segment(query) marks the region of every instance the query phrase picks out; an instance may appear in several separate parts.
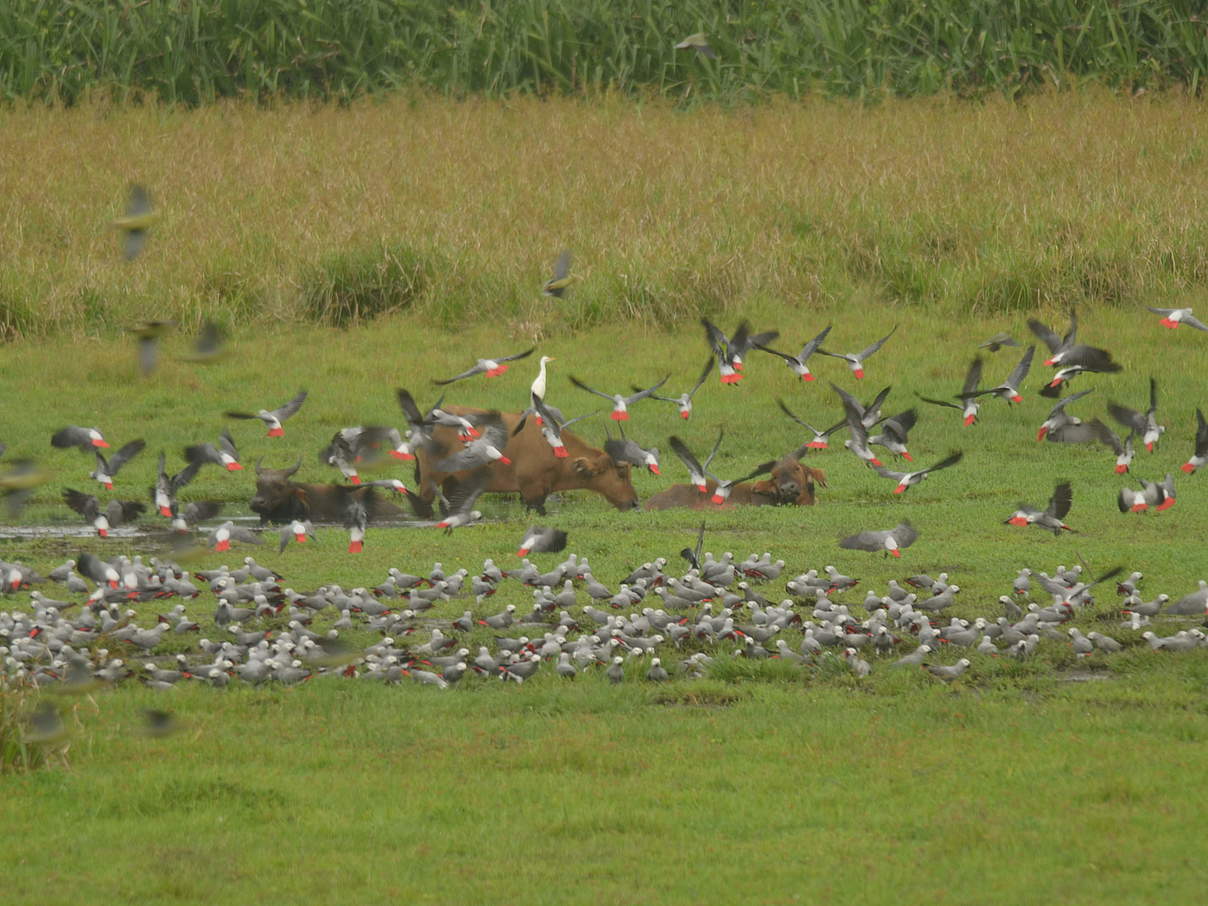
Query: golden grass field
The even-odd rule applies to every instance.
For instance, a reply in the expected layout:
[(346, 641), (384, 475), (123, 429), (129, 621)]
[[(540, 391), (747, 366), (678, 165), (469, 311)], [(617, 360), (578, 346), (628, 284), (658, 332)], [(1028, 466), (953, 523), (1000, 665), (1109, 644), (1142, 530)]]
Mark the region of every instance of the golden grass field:
[[(143, 316), (227, 322), (306, 321), (306, 289), (403, 254), (417, 278), (408, 298), (447, 325), (489, 315), (532, 335), (635, 316), (652, 323), (730, 309), (744, 311), (861, 300), (995, 311), (1086, 301), (1137, 303), (1195, 297), (1208, 282), (1203, 105), (1177, 95), (1125, 98), (1087, 90), (1008, 101), (904, 100), (873, 106), (818, 100), (729, 109), (708, 106), (680, 112), (665, 102), (535, 100), (454, 102), (402, 97), (335, 106), (220, 104), (196, 110), (151, 107), (9, 108), (0, 114), (0, 197), (0, 326), (8, 336), (63, 331), (98, 333)], [(140, 259), (123, 261), (110, 221), (120, 214), (128, 182), (145, 183), (162, 214)], [(561, 248), (573, 249), (579, 283), (557, 309), (537, 294)]]

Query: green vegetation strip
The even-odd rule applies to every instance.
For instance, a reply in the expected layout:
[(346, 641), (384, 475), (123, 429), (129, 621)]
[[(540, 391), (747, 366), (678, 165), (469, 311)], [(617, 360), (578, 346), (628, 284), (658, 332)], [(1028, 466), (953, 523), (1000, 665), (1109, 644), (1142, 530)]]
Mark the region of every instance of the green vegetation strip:
[[(100, 90), (120, 99), (149, 99), (194, 105), (225, 98), (341, 100), (405, 86), (454, 95), (577, 94), (611, 91), (732, 100), (816, 93), (847, 96), (1006, 92), (1065, 85), (1071, 78), (1088, 78), (1124, 88), (1180, 86), (1198, 93), (1208, 65), (1208, 38), (1200, 4), (1186, 0), (1025, 0), (1009, 4), (985, 0), (884, 0), (722, 1), (714, 0), (196, 0), (65, 2), (12, 0), (0, 7), (0, 97), (74, 103)], [(712, 54), (674, 46), (690, 35), (704, 33)]]

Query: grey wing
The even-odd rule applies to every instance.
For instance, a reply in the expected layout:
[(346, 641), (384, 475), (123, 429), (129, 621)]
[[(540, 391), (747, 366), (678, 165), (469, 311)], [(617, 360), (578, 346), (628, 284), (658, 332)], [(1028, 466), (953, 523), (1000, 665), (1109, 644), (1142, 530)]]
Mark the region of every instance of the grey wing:
[(950, 467), (960, 462), (963, 457), (963, 451), (954, 451), (941, 461), (923, 470), (924, 472), (929, 473)]
[(1164, 316), (1168, 316), (1176, 311), (1176, 309), (1164, 308), (1159, 308), (1147, 306), (1147, 308), (1150, 312)]
[(1061, 338), (1049, 327), (1036, 319), (1031, 318), (1026, 322), (1029, 328), (1035, 336), (1045, 343), (1051, 352), (1055, 352), (1061, 348), (1062, 344)]
[(464, 480), (458, 483), (452, 494), (448, 498), (448, 507), (450, 513), (459, 513), (471, 511), (476, 501), (486, 488), (490, 478), (490, 471), (486, 468), (479, 468), (473, 472)]
[(259, 535), (251, 530), (241, 526), (231, 525), (229, 528), (230, 537), (234, 540), (246, 543), (261, 544), (263, 542)]
[(885, 531), (875, 531), (867, 530), (841, 539), (838, 543), (841, 548), (870, 551), (877, 551), (883, 549), (885, 540), (891, 532)]
[(408, 390), (399, 387), (396, 391), (396, 396), (400, 406), (411, 425), (422, 425), (427, 422), (421, 413), (413, 397)]
[(1019, 362), (1012, 371), (1006, 382), (1017, 389), (1027, 375), (1029, 371), (1033, 358), (1035, 347), (1030, 344)]
[(554, 267), (553, 282), (564, 280), (569, 274), (572, 262), (572, 255), (569, 248), (561, 252), (555, 262)]
[(631, 440), (608, 439), (604, 444), (604, 450), (615, 462), (625, 462), (635, 465), (642, 465), (644, 460), (641, 454), (641, 448)]
[(891, 338), (896, 331), (897, 325), (885, 336), (864, 349), (858, 354), (858, 358), (865, 359), (873, 354), (881, 348), (887, 340)]
[(852, 358), (851, 354), (831, 352), (820, 347), (815, 350), (816, 354), (824, 355), (825, 356), (838, 358), (850, 361)]
[(892, 533), (894, 536), (899, 548), (905, 548), (913, 544), (918, 537), (918, 532), (909, 521), (905, 521), (895, 528)]
[(51, 445), (58, 448), (77, 447), (90, 445), (88, 430), (77, 426), (67, 426), (52, 434)]
[(699, 462), (694, 455), (687, 447), (681, 439), (676, 436), (669, 437), (669, 443), (673, 451), (682, 461), (692, 474), (702, 474), (704, 470)]
[(297, 413), (307, 398), (308, 391), (303, 389), (290, 401), (277, 409), (271, 410), (271, 414), (281, 421), (283, 421)]
[(1139, 433), (1143, 433), (1146, 429), (1147, 421), (1146, 417), (1134, 409), (1115, 403), (1108, 402), (1108, 411), (1119, 423)]
[(452, 383), (484, 372), (487, 369), (477, 364), (475, 366), (463, 372), (448, 379), (438, 380), (433, 380), (432, 383), (438, 386), (444, 386)]
[(343, 514), (343, 520), (345, 528), (359, 528), (364, 530), (368, 524), (368, 514), (363, 504), (358, 500), (354, 499), (350, 499), (345, 508)]
[(110, 459), (108, 464), (110, 469), (109, 473), (111, 477), (117, 473), (123, 466), (142, 451), (146, 445), (145, 440), (141, 439), (137, 439), (128, 443), (118, 450)]
[(471, 446), (466, 446), (461, 450), (443, 459), (436, 464), (438, 468), (446, 472), (455, 472), (478, 467), (484, 465), (486, 457), (482, 451)]
[[(539, 417), (557, 434), (564, 425), (560, 412), (556, 412), (549, 406), (545, 404), (543, 399), (533, 394), (531, 398), (532, 399), (533, 407)], [(588, 416), (581, 416), (578, 418), (584, 418)]]
[(99, 503), (96, 497), (67, 487), (62, 493), (63, 500), (69, 507), (89, 520), (95, 519), (99, 512)]
[(754, 348), (778, 357), (789, 363), (801, 363), (797, 357), (774, 349), (765, 345), (755, 344)]
[(222, 504), (215, 501), (198, 501), (190, 503), (185, 507), (183, 515), (187, 523), (194, 524), (214, 517), (222, 510)]
[(829, 325), (816, 336), (805, 344), (802, 348), (797, 358), (803, 363), (816, 351), (832, 329), (832, 325)]
[(140, 502), (115, 500), (110, 502), (107, 508), (107, 516), (112, 525), (119, 525), (132, 521), (142, 515), (146, 508), (144, 504)]
[(482, 438), (486, 443), (502, 451), (508, 442), (508, 430), (499, 415), (496, 411), (484, 417), (479, 417), (476, 425), (480, 430)]
[(535, 347), (531, 347), (523, 352), (497, 358), (495, 361), (500, 362), (505, 362), (523, 359), (531, 355), (535, 351)]
[(138, 360), (141, 373), (145, 375), (151, 374), (156, 366), (158, 354), (158, 339), (154, 337), (140, 337), (137, 342), (138, 346)]
[(1183, 316), (1181, 323), (1202, 331), (1208, 331), (1208, 325), (1206, 325), (1190, 314), (1188, 314)]
[(1208, 453), (1208, 421), (1206, 421), (1200, 409), (1197, 406), (1196, 413), (1197, 425), (1195, 439), (1195, 454), (1201, 456)]
[(122, 249), (124, 257), (128, 260), (136, 258), (142, 251), (146, 244), (147, 236), (147, 231), (143, 228), (135, 228), (122, 231)]
[(200, 466), (207, 463), (221, 464), (221, 458), (216, 448), (210, 443), (192, 445), (185, 447), (183, 453), (185, 459), (192, 465)]
[(743, 482), (748, 481), (761, 475), (770, 473), (777, 463), (774, 459), (761, 464), (749, 473), (735, 480), (728, 482), (731, 486)]
[(697, 380), (690, 391), (686, 394), (690, 399), (703, 384), (712, 370), (714, 363), (711, 357), (706, 362)]
[(906, 473), (889, 470), (882, 466), (872, 466), (875, 472), (882, 477), (891, 479), (896, 481), (900, 481), (913, 473)]
[[(596, 410), (567, 420), (561, 423), (560, 427), (566, 427), (579, 421), (600, 414), (601, 410)], [(554, 419), (549, 419), (552, 424)]]
[(704, 467), (706, 470), (714, 458), (722, 442), (724, 435), (724, 428), (719, 428), (718, 436), (713, 447), (703, 463)]
[(635, 394), (625, 398), (627, 404), (632, 404), (645, 398), (660, 388), (668, 380), (669, 375), (663, 378), (655, 384), (648, 388), (640, 391)]
[(718, 358), (724, 358), (729, 341), (722, 331), (706, 318), (701, 317), (701, 322), (706, 331), (707, 342), (709, 343), (710, 347)]
[(228, 431), (224, 430), (220, 436), (219, 441), (220, 448), (234, 458), (238, 460), (238, 452), (234, 442)]
[(962, 410), (963, 406), (955, 403), (919, 396), (919, 399), (924, 402), (945, 407), (954, 408), (952, 409)]
[(785, 402), (781, 398), (777, 398), (776, 402), (781, 411), (797, 424), (809, 430), (815, 430), (798, 417), (790, 410)]
[(1070, 482), (1064, 481), (1056, 485), (1047, 507), (1047, 511), (1057, 518), (1062, 520), (1068, 513), (1072, 504), (1072, 490)]
[(223, 343), (223, 333), (221, 329), (215, 322), (207, 321), (203, 325), (194, 347), (194, 354), (198, 357), (214, 357), (221, 351)]
[(831, 383), (832, 388), (840, 398), (846, 415), (849, 421), (862, 422), (864, 411), (864, 407), (850, 394), (835, 384)]
[(983, 361), (979, 355), (973, 359), (968, 368), (962, 389), (964, 394), (968, 394), (977, 390), (982, 377)]
[(130, 188), (126, 210), (126, 217), (141, 216), (150, 213), (152, 209), (150, 196), (146, 188), (140, 184), (133, 184)]
[(173, 493), (188, 484), (195, 478), (202, 465), (201, 461), (190, 462), (179, 472), (170, 477), (170, 482)]
[(1117, 453), (1123, 452), (1119, 438), (1097, 419), (1088, 423), (1062, 425), (1047, 434), (1047, 440), (1057, 443), (1086, 443), (1099, 441), (1113, 447)]
[(572, 375), (569, 378), (572, 384), (580, 389), (601, 397), (610, 401), (614, 400), (613, 395), (596, 390), (588, 386)]
[(1049, 414), (1049, 419), (1060, 413), (1066, 406), (1091, 393), (1094, 392), (1094, 388), (1090, 388), (1065, 397), (1058, 402), (1052, 409)]

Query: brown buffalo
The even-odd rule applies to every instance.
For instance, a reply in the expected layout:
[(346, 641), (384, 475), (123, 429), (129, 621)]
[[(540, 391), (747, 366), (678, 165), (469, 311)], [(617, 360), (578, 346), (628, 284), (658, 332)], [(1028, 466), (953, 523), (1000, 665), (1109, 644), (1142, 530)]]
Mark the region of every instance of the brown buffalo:
[[(503, 452), (511, 462), (496, 461), (487, 466), (490, 477), (485, 492), (518, 492), (526, 506), (545, 514), (544, 503), (549, 494), (558, 491), (586, 489), (599, 493), (621, 511), (638, 507), (637, 496), (632, 484), (629, 464), (616, 462), (604, 451), (591, 447), (569, 431), (560, 432), (568, 455), (564, 458), (556, 457), (533, 418), (528, 418), (519, 433), (512, 434), (520, 420), (520, 413), (498, 413), (508, 430), (508, 442)], [(449, 473), (440, 471), (435, 464), (463, 446), (454, 428), (438, 427), (433, 430), (433, 448), (417, 450), (420, 490), (418, 496), (430, 506), (439, 486), (447, 497), (454, 493), (458, 483), (467, 480), (468, 472)], [(487, 414), (486, 410), (457, 406), (445, 406), (445, 411), (468, 418)]]
[(287, 522), (297, 519), (330, 522), (343, 521), (350, 501), (358, 501), (364, 506), (370, 519), (393, 519), (406, 515), (405, 511), (381, 499), (372, 486), (297, 483), (291, 480), (301, 464), (300, 460), (294, 467), (285, 469), (266, 469), (256, 464), (257, 485), (255, 494), (250, 503), (250, 508), (260, 516), (262, 522)]
[[(800, 459), (809, 449), (804, 446), (778, 460), (774, 465), (769, 479), (737, 484), (731, 490), (727, 504), (754, 505), (812, 505), (816, 502), (815, 486), (827, 487), (826, 477), (823, 471), (803, 465)], [(710, 498), (716, 482), (710, 479), (707, 483), (707, 492), (702, 494), (694, 485), (677, 484), (653, 496), (647, 502), (644, 508), (654, 510), (681, 507), (696, 509), (717, 508)]]

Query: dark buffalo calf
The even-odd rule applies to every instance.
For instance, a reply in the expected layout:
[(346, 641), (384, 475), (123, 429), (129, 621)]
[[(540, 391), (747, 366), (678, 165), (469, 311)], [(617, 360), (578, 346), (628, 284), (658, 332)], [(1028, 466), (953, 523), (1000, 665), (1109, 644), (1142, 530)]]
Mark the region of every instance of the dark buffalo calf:
[(371, 520), (393, 519), (405, 516), (404, 510), (381, 499), (374, 488), (345, 485), (298, 483), (290, 480), (300, 466), (300, 462), (293, 467), (286, 469), (266, 469), (256, 465), (257, 483), (256, 492), (250, 503), (250, 508), (260, 516), (262, 522), (283, 523), (298, 519), (308, 519), (321, 522), (338, 522), (344, 519), (349, 503), (355, 500), (362, 504)]

